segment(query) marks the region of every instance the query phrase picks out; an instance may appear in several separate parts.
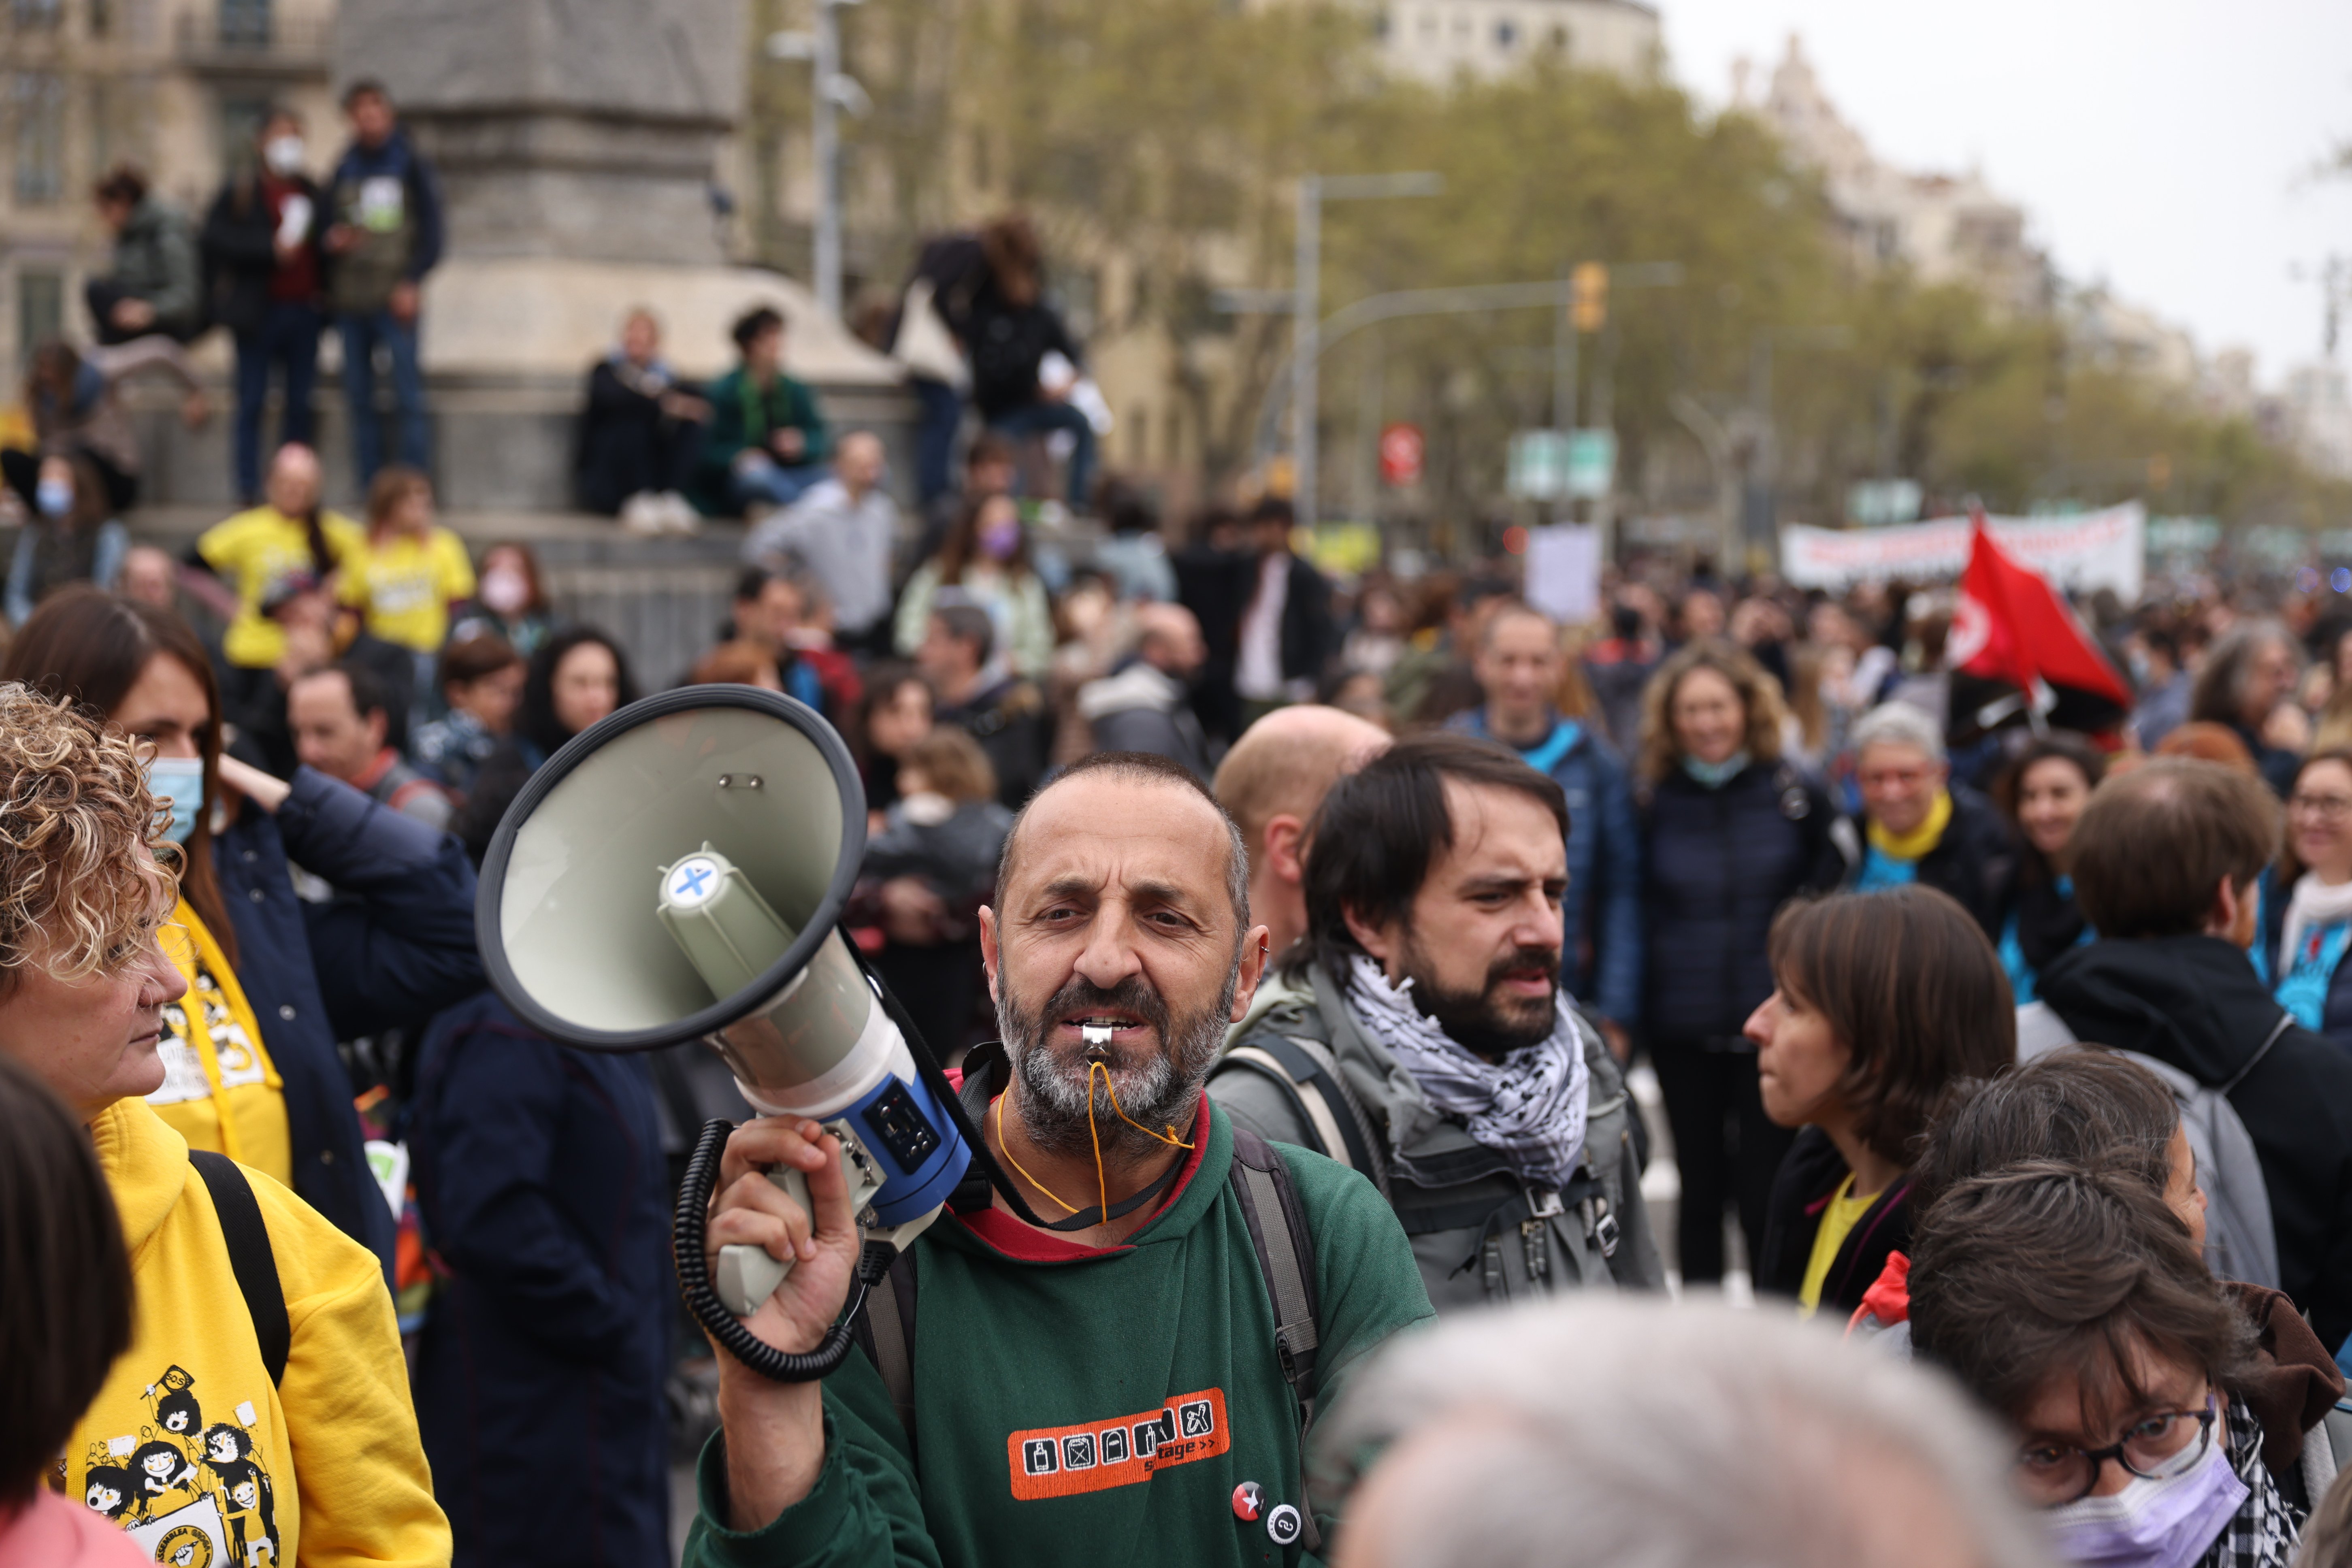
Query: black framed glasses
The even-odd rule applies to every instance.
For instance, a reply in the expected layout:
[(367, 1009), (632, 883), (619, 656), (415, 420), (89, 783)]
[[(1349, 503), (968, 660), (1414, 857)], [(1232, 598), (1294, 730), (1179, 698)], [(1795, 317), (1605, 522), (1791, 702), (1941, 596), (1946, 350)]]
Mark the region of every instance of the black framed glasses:
[(2021, 1450), (2016, 1463), (2030, 1500), (2045, 1507), (2063, 1506), (2090, 1495), (2105, 1463), (2112, 1459), (2132, 1476), (2153, 1480), (2169, 1479), (2186, 1473), (2202, 1461), (2210, 1447), (2221, 1410), (2210, 1394), (2204, 1409), (2153, 1413), (2139, 1417), (2118, 1442), (2095, 1450), (2057, 1443), (2033, 1444)]

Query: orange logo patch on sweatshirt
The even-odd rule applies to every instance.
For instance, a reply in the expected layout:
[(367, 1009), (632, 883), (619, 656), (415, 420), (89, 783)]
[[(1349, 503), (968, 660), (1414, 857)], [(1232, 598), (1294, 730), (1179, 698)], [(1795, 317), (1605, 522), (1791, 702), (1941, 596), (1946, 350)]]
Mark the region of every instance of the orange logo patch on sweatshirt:
[(1144, 1482), (1160, 1469), (1222, 1455), (1231, 1447), (1223, 1390), (1213, 1388), (1169, 1397), (1160, 1408), (1118, 1418), (1065, 1426), (1014, 1431), (1006, 1440), (1012, 1494), (1021, 1501), (1073, 1495)]

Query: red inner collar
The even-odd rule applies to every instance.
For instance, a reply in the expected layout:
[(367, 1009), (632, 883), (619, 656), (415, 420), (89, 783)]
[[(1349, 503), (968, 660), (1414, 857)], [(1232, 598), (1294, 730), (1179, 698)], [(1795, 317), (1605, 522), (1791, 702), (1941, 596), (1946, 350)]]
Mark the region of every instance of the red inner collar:
[[(953, 1216), (973, 1236), (994, 1250), (1014, 1260), (1045, 1263), (1074, 1262), (1133, 1249), (1131, 1241), (1108, 1247), (1090, 1247), (1032, 1226), (992, 1205), (988, 1209)], [(1208, 1098), (1204, 1088), (1196, 1115), (1193, 1145), (1172, 1184), (1153, 1213), (1154, 1219), (1168, 1210), (1186, 1189), (1204, 1157), (1211, 1121)], [(962, 1075), (960, 1069), (948, 1072), (950, 1082), (961, 1090)]]

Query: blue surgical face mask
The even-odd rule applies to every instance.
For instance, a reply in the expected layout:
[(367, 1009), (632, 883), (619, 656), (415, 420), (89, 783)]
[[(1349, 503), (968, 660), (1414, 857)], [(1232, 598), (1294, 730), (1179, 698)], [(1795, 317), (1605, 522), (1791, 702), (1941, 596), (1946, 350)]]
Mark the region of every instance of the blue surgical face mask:
[(163, 833), (165, 840), (175, 845), (184, 845), (193, 834), (204, 804), (203, 762), (200, 758), (158, 757), (150, 759), (146, 764), (147, 785), (159, 803), (169, 807), (171, 815)]
[(71, 511), (74, 500), (73, 487), (70, 481), (56, 479), (45, 479), (38, 481), (36, 488), (36, 500), (38, 510), (44, 516), (53, 519), (64, 518)]
[(1720, 787), (1736, 777), (1749, 765), (1750, 756), (1744, 748), (1721, 762), (1709, 763), (1693, 756), (1685, 756), (1682, 764), (1686, 773), (1696, 782), (1710, 789)]

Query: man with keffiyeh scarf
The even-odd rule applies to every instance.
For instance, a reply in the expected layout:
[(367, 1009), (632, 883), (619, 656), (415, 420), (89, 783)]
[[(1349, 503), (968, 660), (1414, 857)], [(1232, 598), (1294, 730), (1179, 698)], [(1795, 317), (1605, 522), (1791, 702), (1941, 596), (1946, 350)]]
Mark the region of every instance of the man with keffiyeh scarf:
[(1411, 1238), (1432, 1300), (1441, 1312), (1567, 1289), (1663, 1286), (1663, 1271), (1640, 1193), (1638, 1129), (1617, 1063), (1559, 985), (1568, 814), (1559, 785), (1499, 746), (1457, 734), (1412, 736), (1334, 785), (1317, 818), (1305, 873), (1308, 933), (1285, 956), (1210, 1080), (1211, 1094), (1235, 1121), (1271, 1140), (1319, 1150), (1353, 1165), (1381, 1186)]

